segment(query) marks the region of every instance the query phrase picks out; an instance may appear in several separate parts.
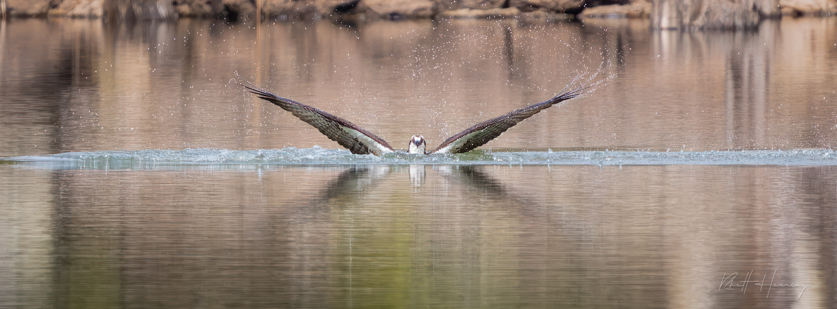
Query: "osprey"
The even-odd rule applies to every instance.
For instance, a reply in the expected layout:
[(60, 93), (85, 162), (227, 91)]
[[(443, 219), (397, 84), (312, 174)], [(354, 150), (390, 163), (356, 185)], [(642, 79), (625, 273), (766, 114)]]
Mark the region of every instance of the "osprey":
[[(323, 134), (355, 154), (373, 154), (379, 156), (395, 151), (385, 140), (346, 120), (310, 106), (288, 99), (277, 96), (265, 90), (248, 83), (245, 88), (262, 99), (272, 103), (291, 113), (301, 120), (316, 128)], [(426, 142), (422, 135), (414, 135), (410, 140), (407, 151), (411, 154), (424, 154), (441, 153), (446, 154), (465, 153), (487, 143), (518, 123), (552, 106), (580, 95), (588, 86), (581, 85), (569, 91), (563, 91), (556, 96), (546, 101), (525, 107), (475, 125), (449, 138), (434, 150), (426, 152)]]

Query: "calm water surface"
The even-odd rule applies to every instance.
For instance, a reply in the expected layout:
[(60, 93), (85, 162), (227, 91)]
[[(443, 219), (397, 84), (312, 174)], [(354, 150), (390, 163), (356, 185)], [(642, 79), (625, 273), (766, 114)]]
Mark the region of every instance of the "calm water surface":
[[(354, 307), (464, 307), (831, 308), (837, 301), (837, 168), (834, 151), (837, 131), (837, 18), (803, 19), (764, 23), (758, 32), (700, 33), (650, 32), (644, 21), (440, 20), (348, 24), (323, 21), (227, 24), (202, 20), (115, 26), (87, 20), (13, 20), (0, 23), (0, 158), (28, 156), (31, 161), (0, 160), (0, 307), (91, 307), (182, 308), (186, 307), (291, 308)], [(353, 121), (402, 149), (416, 132), (427, 137), (430, 148), (472, 124), (553, 96), (577, 75), (597, 71), (613, 78), (593, 93), (532, 117), (473, 154), (425, 160), (353, 156), (333, 149), (339, 146), (292, 116), (243, 92), (233, 72), (280, 95), (313, 105)]]

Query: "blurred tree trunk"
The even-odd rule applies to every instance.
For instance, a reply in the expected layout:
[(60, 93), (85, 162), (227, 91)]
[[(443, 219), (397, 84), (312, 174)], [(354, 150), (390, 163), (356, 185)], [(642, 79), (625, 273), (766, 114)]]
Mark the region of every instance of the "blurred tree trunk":
[(105, 19), (121, 21), (151, 20), (172, 19), (177, 18), (177, 14), (171, 0), (105, 0), (103, 10)]
[(716, 29), (721, 30), (730, 29), (754, 29), (763, 18), (780, 16), (778, 5), (778, 0), (654, 0), (651, 16), (651, 21), (653, 29), (700, 30)]

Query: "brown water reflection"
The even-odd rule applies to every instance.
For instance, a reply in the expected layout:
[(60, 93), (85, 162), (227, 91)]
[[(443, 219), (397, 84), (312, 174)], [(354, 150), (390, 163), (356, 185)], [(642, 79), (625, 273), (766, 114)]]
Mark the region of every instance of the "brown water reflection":
[[(379, 306), (523, 307), (565, 305), (578, 306), (682, 307), (687, 306), (784, 308), (790, 305), (824, 308), (834, 301), (835, 211), (837, 180), (833, 168), (749, 168), (694, 166), (608, 167), (563, 167), (369, 166), (340, 168), (272, 167), (260, 171), (220, 172), (187, 168), (179, 171), (47, 171), (2, 167), (0, 179), (19, 179), (2, 185), (3, 207), (3, 266), (0, 270), (4, 306), (34, 305), (102, 307), (334, 307)], [(725, 273), (740, 272), (736, 284), (752, 269), (759, 282), (765, 274), (777, 284), (805, 284), (808, 288), (773, 288), (769, 295), (752, 284), (746, 292), (719, 290)]]
[(513, 20), (463, 20), (376, 22), (350, 26), (327, 22), (305, 23), (221, 24), (205, 20), (182, 20), (177, 22), (109, 27), (93, 20), (7, 20), (0, 31), (0, 95), (3, 101), (0, 122), (0, 156), (76, 151), (197, 148), (250, 149), (321, 146), (333, 149), (339, 146), (284, 112), (260, 102), (230, 82), (236, 72), (280, 94), (321, 108), (361, 124), (400, 148), (415, 133), (423, 134), (432, 146), (472, 124), (553, 95), (579, 72), (591, 72), (605, 61), (604, 74), (615, 74), (615, 78), (592, 95), (532, 119), (489, 144), (485, 148), (525, 149), (574, 148), (683, 149), (687, 150), (831, 148), (836, 137), (837, 18), (799, 19), (765, 22), (758, 32), (710, 32), (706, 33), (650, 32), (645, 21), (533, 22)]

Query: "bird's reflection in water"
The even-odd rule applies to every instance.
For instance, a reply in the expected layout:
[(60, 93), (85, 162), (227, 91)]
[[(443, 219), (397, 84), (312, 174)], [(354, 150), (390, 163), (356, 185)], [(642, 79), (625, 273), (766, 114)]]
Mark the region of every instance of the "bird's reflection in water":
[(344, 199), (348, 196), (358, 196), (370, 191), (381, 184), (383, 180), (387, 179), (392, 170), (389, 166), (383, 165), (372, 165), (370, 166), (358, 166), (346, 169), (342, 172), (334, 179), (327, 184), (326, 188), (321, 191), (318, 201), (326, 203), (332, 201)]
[(414, 190), (419, 190), (426, 182), (428, 167), (434, 171), (446, 181), (448, 186), (460, 186), (464, 189), (481, 195), (491, 199), (504, 200), (526, 200), (526, 198), (513, 192), (499, 180), (484, 172), (481, 166), (463, 166), (441, 165), (437, 166), (419, 165), (399, 166), (373, 165), (357, 166), (349, 168), (340, 173), (335, 179), (331, 180), (321, 192), (317, 201), (328, 201), (342, 198), (348, 195), (355, 195), (367, 193), (377, 187), (393, 173), (402, 173), (407, 172), (410, 180), (410, 184)]
[[(327, 184), (325, 188), (320, 192), (319, 197), (314, 199), (319, 206), (356, 204), (366, 196), (374, 196), (373, 191), (388, 180), (395, 182), (397, 178), (388, 177), (393, 173), (402, 174), (406, 172), (409, 177), (409, 182), (413, 193), (418, 193), (433, 189), (425, 186), (429, 184), (440, 185), (466, 195), (473, 195), (478, 199), (489, 201), (491, 205), (501, 205), (505, 208), (513, 208), (523, 216), (533, 215), (539, 208), (537, 202), (528, 198), (526, 194), (519, 193), (485, 171), (483, 166), (467, 166), (445, 165), (430, 166), (426, 165), (392, 166), (380, 165), (353, 166), (345, 170)], [(431, 178), (440, 176), (442, 183), (438, 183)], [(432, 176), (427, 176), (429, 168)]]
[(476, 196), (476, 198), (483, 199), (490, 201), (492, 205), (502, 205), (507, 208), (514, 208), (522, 215), (536, 215), (537, 209), (542, 209), (541, 207), (537, 207), (539, 203), (529, 198), (524, 194), (518, 192), (484, 171), (485, 167), (468, 165), (464, 166), (458, 166), (444, 165), (436, 168), (440, 175), (447, 180), (451, 187), (459, 187), (463, 193)]
[(415, 191), (425, 183), (426, 170), (427, 166), (425, 165), (409, 165), (409, 174), (412, 186)]

